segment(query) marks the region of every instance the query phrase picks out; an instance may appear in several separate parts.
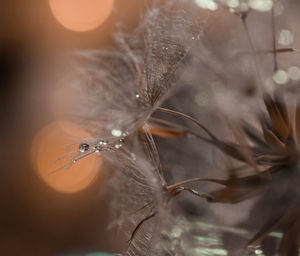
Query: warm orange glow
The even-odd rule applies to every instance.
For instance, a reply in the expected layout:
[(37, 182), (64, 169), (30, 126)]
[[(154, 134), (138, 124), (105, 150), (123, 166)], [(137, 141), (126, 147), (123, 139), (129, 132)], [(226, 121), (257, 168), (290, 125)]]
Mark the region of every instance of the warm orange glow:
[(66, 157), (59, 161), (57, 160), (71, 151), (78, 151), (78, 144), (76, 140), (79, 140), (83, 138), (88, 138), (91, 136), (86, 132), (74, 124), (69, 122), (55, 122), (46, 126), (38, 133), (33, 142), (32, 147), (32, 158), (36, 168), (41, 178), (51, 187), (56, 190), (61, 192), (72, 193), (83, 189), (90, 185), (98, 173), (99, 166), (101, 161), (99, 157), (93, 154), (86, 157), (80, 160), (67, 169), (62, 169), (52, 174), (49, 174), (58, 168), (70, 163), (70, 157)]
[(78, 31), (86, 31), (94, 29), (101, 25), (109, 16), (113, 8), (114, 0), (49, 0), (50, 7), (53, 14), (60, 23), (67, 28), (71, 30)]

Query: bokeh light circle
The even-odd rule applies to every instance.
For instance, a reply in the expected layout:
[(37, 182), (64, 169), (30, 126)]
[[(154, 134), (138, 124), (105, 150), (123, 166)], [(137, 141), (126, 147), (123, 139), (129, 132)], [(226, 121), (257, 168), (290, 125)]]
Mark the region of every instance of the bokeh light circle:
[(114, 4), (114, 0), (49, 0), (49, 4), (52, 12), (55, 17), (62, 25), (68, 29), (75, 31), (87, 31), (92, 30), (98, 27), (107, 19), (111, 12)]
[(42, 180), (48, 184), (53, 189), (60, 192), (69, 193), (77, 192), (89, 186), (98, 174), (101, 167), (101, 158), (93, 154), (86, 157), (78, 161), (66, 169), (58, 169), (69, 164), (71, 160), (70, 152), (78, 152), (78, 140), (91, 137), (87, 132), (71, 122), (60, 122), (54, 122), (42, 128), (34, 138), (31, 149), (31, 157), (35, 168)]

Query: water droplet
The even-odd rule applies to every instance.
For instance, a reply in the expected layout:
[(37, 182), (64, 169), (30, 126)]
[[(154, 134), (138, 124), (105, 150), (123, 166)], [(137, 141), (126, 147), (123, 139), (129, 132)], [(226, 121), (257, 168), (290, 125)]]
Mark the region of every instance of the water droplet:
[(140, 95), (138, 94), (134, 95), (137, 97), (135, 98), (140, 98)]
[(256, 249), (255, 252), (256, 255), (262, 255), (263, 253), (264, 252), (260, 249)]
[(75, 164), (77, 160), (76, 159), (72, 159), (72, 163), (74, 163)]
[(300, 78), (300, 70), (297, 66), (293, 66), (289, 68), (287, 74), (288, 72), (288, 77), (293, 80), (299, 80)]
[(218, 7), (218, 6), (214, 0), (195, 0), (196, 4), (200, 7), (206, 9), (210, 9), (208, 10), (215, 11)]
[(277, 70), (273, 76), (273, 80), (278, 84), (284, 84), (288, 81), (288, 77), (287, 73), (283, 70)]
[(81, 143), (79, 146), (79, 151), (81, 152), (85, 152), (89, 150), (89, 144), (85, 143)]
[(98, 145), (94, 146), (95, 153), (96, 151), (97, 153), (101, 151), (102, 149), (103, 148), (99, 145)]
[(114, 147), (117, 149), (121, 148), (122, 147), (122, 143), (121, 142), (117, 142)]
[(273, 0), (249, 0), (249, 7), (250, 7), (255, 10), (263, 12), (266, 12), (271, 10), (273, 6)]
[(285, 30), (281, 30), (279, 36), (278, 43), (285, 46), (289, 45), (293, 43), (294, 37), (292, 33), (291, 32), (291, 31), (284, 29)]
[(230, 8), (237, 8), (239, 5), (239, 0), (229, 0), (227, 4)]
[(100, 140), (98, 144), (101, 145), (105, 146), (109, 143), (107, 141), (101, 140), (101, 142)]
[(111, 134), (116, 137), (120, 137), (122, 135), (122, 131), (117, 129), (113, 129), (112, 131), (111, 129)]

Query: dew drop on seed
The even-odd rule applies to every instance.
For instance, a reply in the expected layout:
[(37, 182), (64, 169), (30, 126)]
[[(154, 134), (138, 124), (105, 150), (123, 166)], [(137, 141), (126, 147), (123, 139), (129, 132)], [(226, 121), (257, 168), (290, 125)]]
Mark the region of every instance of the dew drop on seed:
[(97, 153), (101, 151), (102, 149), (103, 148), (99, 145), (98, 145), (94, 147), (95, 152)]
[(85, 143), (81, 143), (79, 146), (79, 151), (81, 152), (85, 152), (89, 150), (89, 144)]
[(115, 148), (118, 149), (122, 147), (122, 143), (120, 142), (118, 142), (115, 144)]
[(109, 143), (107, 141), (101, 140), (101, 142), (100, 140), (98, 144), (101, 145), (105, 146)]
[(122, 135), (122, 131), (117, 129), (112, 129), (111, 132), (112, 135), (116, 137), (120, 137)]

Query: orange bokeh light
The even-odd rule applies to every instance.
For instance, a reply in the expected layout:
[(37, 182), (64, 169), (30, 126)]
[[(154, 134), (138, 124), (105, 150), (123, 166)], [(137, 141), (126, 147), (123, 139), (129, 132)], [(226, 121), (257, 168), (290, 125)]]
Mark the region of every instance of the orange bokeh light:
[(73, 193), (81, 190), (90, 185), (98, 173), (101, 162), (101, 158), (93, 154), (86, 157), (78, 161), (66, 169), (59, 169), (59, 168), (69, 164), (72, 158), (66, 154), (73, 152), (78, 152), (78, 145), (77, 140), (84, 139), (91, 137), (87, 132), (70, 122), (54, 122), (44, 127), (36, 136), (32, 144), (31, 156), (36, 170), (41, 178), (52, 188), (57, 191), (67, 193)]
[(114, 0), (49, 0), (50, 7), (53, 14), (58, 21), (65, 27), (71, 30), (76, 31), (86, 31), (94, 29), (98, 27), (107, 19), (111, 12), (114, 4)]

